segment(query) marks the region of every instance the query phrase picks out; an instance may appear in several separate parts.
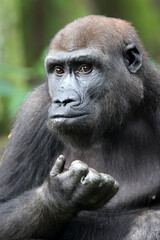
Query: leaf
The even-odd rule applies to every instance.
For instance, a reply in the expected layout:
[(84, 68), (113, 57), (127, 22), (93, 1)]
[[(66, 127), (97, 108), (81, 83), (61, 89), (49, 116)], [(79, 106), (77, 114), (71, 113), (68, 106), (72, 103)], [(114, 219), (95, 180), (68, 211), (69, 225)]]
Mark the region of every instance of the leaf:
[(17, 94), (17, 90), (13, 85), (9, 83), (4, 80), (0, 79), (0, 97), (9, 97)]

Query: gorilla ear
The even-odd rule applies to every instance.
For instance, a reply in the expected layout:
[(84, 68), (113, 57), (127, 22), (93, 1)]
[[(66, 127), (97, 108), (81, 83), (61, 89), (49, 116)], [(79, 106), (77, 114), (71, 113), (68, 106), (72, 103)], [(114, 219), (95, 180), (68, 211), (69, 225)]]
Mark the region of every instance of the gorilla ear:
[(142, 54), (138, 51), (137, 47), (134, 44), (130, 44), (126, 46), (124, 55), (124, 59), (126, 66), (131, 73), (136, 73), (140, 68), (142, 64)]

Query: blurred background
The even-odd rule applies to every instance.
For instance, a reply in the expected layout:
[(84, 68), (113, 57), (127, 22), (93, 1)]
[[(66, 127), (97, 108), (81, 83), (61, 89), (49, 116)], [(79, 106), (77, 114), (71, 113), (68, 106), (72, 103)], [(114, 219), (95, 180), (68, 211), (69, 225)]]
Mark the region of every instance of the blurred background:
[(131, 22), (135, 27), (143, 42), (145, 47), (155, 64), (160, 64), (160, 0), (13, 0), (0, 0), (0, 158), (1, 156), (8, 136), (11, 130), (14, 119), (21, 103), (32, 89), (43, 82), (45, 78), (44, 66), (43, 63), (45, 55), (47, 51), (47, 47), (54, 34), (66, 24), (79, 17), (91, 14), (98, 14), (125, 19)]

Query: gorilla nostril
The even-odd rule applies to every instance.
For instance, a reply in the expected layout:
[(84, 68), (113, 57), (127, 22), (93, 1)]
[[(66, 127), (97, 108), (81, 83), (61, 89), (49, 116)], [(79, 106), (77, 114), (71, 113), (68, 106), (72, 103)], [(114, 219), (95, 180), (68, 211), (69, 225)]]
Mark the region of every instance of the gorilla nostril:
[(59, 107), (63, 104), (62, 103), (59, 99), (55, 99), (57, 100), (53, 100), (53, 103), (57, 105), (57, 107)]
[(70, 103), (75, 102), (75, 100), (73, 99), (66, 99), (62, 102), (63, 106), (65, 106)]
[(59, 100), (55, 100), (54, 103), (60, 104), (61, 102)]

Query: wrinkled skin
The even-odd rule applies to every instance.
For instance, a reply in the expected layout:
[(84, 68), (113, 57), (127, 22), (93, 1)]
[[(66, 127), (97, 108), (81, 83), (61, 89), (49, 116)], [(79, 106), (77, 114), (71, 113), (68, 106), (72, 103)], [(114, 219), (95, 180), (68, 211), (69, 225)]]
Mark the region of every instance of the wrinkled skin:
[[(57, 202), (60, 203), (62, 199), (66, 201), (66, 206), (70, 202), (72, 208), (73, 204), (73, 208), (91, 210), (96, 209), (101, 207), (117, 192), (118, 188), (118, 183), (110, 176), (106, 174), (100, 173), (93, 169), (88, 167), (87, 164), (83, 163), (82, 161), (78, 160), (73, 161), (68, 171), (63, 172), (64, 161), (64, 157), (60, 156), (57, 160), (55, 164), (50, 173), (49, 187), (49, 191), (54, 194), (55, 189), (59, 189), (57, 191), (59, 196), (58, 197)], [(99, 194), (97, 196), (97, 190)], [(62, 204), (64, 205), (64, 201)]]
[(160, 72), (150, 61), (142, 44), (133, 27), (128, 23), (122, 20), (97, 16), (88, 16), (77, 20), (69, 24), (56, 35), (51, 42), (45, 61), (45, 66), (47, 78), (45, 83), (33, 91), (21, 107), (4, 154), (0, 169), (0, 239), (32, 239), (91, 240), (159, 240), (160, 232), (160, 186), (159, 182), (160, 176), (160, 128), (159, 106), (160, 98)]

